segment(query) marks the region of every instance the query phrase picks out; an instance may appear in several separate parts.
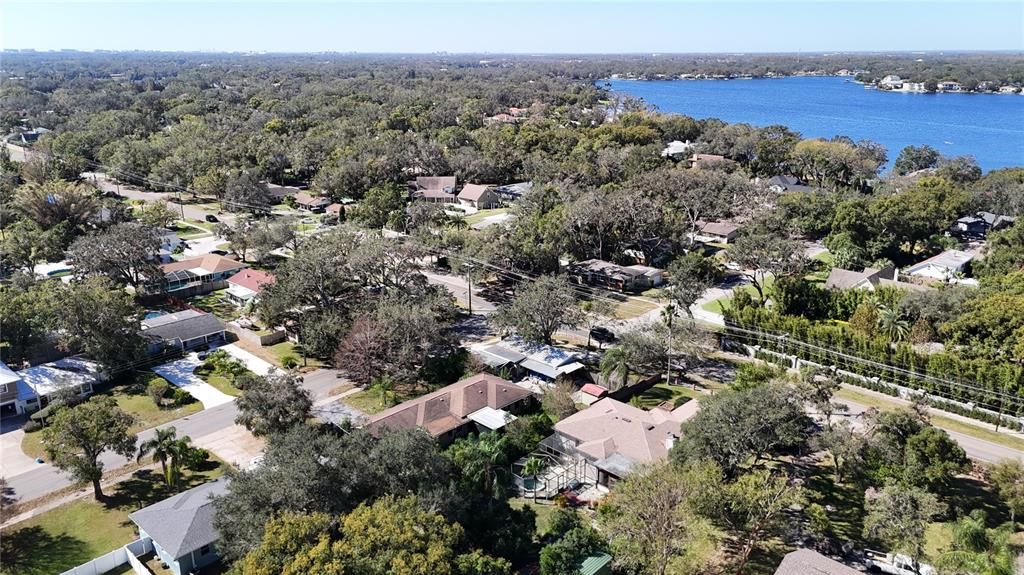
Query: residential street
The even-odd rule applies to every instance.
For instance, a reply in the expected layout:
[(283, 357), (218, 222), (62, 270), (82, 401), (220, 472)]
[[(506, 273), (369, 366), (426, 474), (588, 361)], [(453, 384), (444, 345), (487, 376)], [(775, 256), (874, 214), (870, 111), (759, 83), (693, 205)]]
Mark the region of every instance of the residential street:
[[(175, 427), (179, 436), (189, 435), (197, 446), (207, 448), (222, 459), (246, 462), (259, 453), (240, 453), (236, 446), (240, 440), (234, 421), (237, 411), (236, 404), (232, 401), (159, 426), (160, 428)], [(65, 474), (49, 464), (37, 464), (30, 470), (6, 477), (8, 485), (13, 491), (16, 498), (25, 501), (41, 497), (69, 486), (71, 482)], [(303, 385), (309, 390), (315, 401), (328, 396), (330, 391), (344, 383), (336, 378), (336, 370), (319, 370), (305, 375)], [(134, 461), (106, 452), (101, 458), (108, 472)], [(15, 447), (5, 441), (0, 443), (0, 457), (7, 458), (10, 450)], [(140, 433), (138, 438), (140, 443), (152, 437), (155, 429), (150, 429)], [(245, 438), (252, 437), (245, 431)]]
[[(102, 173), (84, 172), (82, 177), (95, 183), (102, 191), (116, 193), (129, 199), (150, 202), (154, 202), (162, 199), (173, 202), (177, 199), (177, 194), (147, 191), (123, 184), (118, 184), (108, 179), (106, 175)], [(176, 203), (170, 203), (169, 207), (177, 214), (184, 213), (185, 218), (192, 221), (198, 220), (204, 221), (207, 214), (215, 214), (218, 219), (230, 224), (235, 219), (234, 215), (226, 212), (220, 213), (189, 205), (180, 206)]]

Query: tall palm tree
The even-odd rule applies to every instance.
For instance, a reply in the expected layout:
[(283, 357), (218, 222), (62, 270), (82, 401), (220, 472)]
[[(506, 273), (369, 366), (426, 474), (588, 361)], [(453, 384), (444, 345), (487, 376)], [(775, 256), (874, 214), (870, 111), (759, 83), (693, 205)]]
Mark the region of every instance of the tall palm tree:
[(463, 476), (471, 482), (477, 484), (485, 494), (497, 496), (501, 493), (503, 485), (503, 472), (507, 463), (506, 444), (506, 437), (489, 431), (480, 435), (459, 441), (453, 448), (453, 460), (462, 470)]
[(600, 362), (601, 373), (607, 380), (610, 385), (617, 376), (621, 381), (620, 385), (614, 389), (620, 389), (628, 385), (628, 380), (630, 372), (630, 358), (628, 352), (621, 347), (614, 347), (606, 350)]
[(192, 446), (190, 436), (184, 436), (175, 440), (168, 445), (169, 463), (167, 470), (169, 474), (168, 484), (171, 488), (177, 486), (182, 468), (188, 466), (195, 458), (196, 448)]
[(447, 225), (457, 230), (462, 230), (468, 228), (468, 222), (464, 215), (459, 214), (457, 215), (448, 215), (447, 220)]
[(525, 462), (522, 471), (525, 476), (533, 477), (534, 483), (532, 491), (534, 504), (537, 501), (538, 477), (540, 473), (545, 468), (543, 461), (535, 457), (530, 456)]
[(165, 480), (168, 486), (172, 486), (172, 477), (167, 464), (172, 454), (173, 444), (178, 440), (175, 427), (157, 428), (153, 437), (140, 445), (137, 461), (141, 461), (146, 455), (152, 453), (152, 462), (160, 462)]
[(899, 310), (885, 306), (879, 305), (878, 322), (879, 330), (893, 342), (903, 341), (909, 335), (910, 329), (910, 324), (902, 315)]
[(1015, 571), (1015, 553), (1010, 549), (1009, 540), (1012, 533), (1012, 526), (1008, 523), (994, 529), (986, 529), (985, 524), (985, 513), (977, 509), (969, 516), (958, 521), (954, 527), (954, 534), (952, 547), (940, 556), (939, 565), (943, 572), (947, 570), (952, 573), (969, 573), (973, 575), (1013, 575)]

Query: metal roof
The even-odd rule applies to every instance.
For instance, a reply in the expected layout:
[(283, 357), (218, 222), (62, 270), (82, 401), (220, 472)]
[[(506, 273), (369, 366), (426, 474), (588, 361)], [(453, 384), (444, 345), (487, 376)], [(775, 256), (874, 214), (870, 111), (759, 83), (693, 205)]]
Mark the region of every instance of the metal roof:
[(466, 416), (467, 418), (492, 430), (497, 430), (518, 418), (505, 410), (491, 408), (490, 406), (486, 406)]
[(579, 570), (579, 575), (598, 575), (611, 572), (609, 566), (612, 560), (612, 556), (606, 553), (600, 552), (587, 557), (581, 564)]

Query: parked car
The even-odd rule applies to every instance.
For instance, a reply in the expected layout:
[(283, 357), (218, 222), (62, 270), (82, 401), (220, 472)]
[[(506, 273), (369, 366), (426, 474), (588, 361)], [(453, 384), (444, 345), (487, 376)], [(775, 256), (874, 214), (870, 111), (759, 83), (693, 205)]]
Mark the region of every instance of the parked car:
[(935, 575), (936, 571), (934, 567), (921, 563), (916, 563), (917, 569), (915, 569), (915, 562), (911, 557), (901, 554), (895, 554), (891, 553), (885, 554), (875, 551), (867, 550), (867, 557), (864, 561), (864, 565), (869, 571), (887, 573), (893, 575)]
[(216, 223), (220, 221), (219, 220), (216, 216), (211, 214), (207, 214), (205, 217), (206, 222), (212, 223)]
[(227, 254), (226, 250), (214, 249), (209, 252), (209, 253), (221, 256), (226, 256)]
[(590, 337), (595, 340), (602, 343), (607, 343), (614, 342), (616, 338), (615, 334), (610, 330), (601, 326), (596, 326), (590, 330)]

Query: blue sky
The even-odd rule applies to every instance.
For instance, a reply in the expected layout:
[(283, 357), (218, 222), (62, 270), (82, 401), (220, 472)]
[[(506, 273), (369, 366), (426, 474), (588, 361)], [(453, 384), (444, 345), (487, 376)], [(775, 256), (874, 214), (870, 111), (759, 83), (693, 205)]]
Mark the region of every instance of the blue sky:
[(264, 1), (81, 1), (1, 0), (0, 9), (0, 44), (3, 48), (70, 49), (309, 52), (313, 51), (410, 52), (608, 53), (619, 52), (792, 52), (910, 50), (1024, 50), (1024, 2), (1016, 0), (990, 2), (909, 0), (895, 1), (824, 2), (808, 0), (781, 2), (758, 1), (550, 2), (540, 3), (515, 1), (433, 2)]

